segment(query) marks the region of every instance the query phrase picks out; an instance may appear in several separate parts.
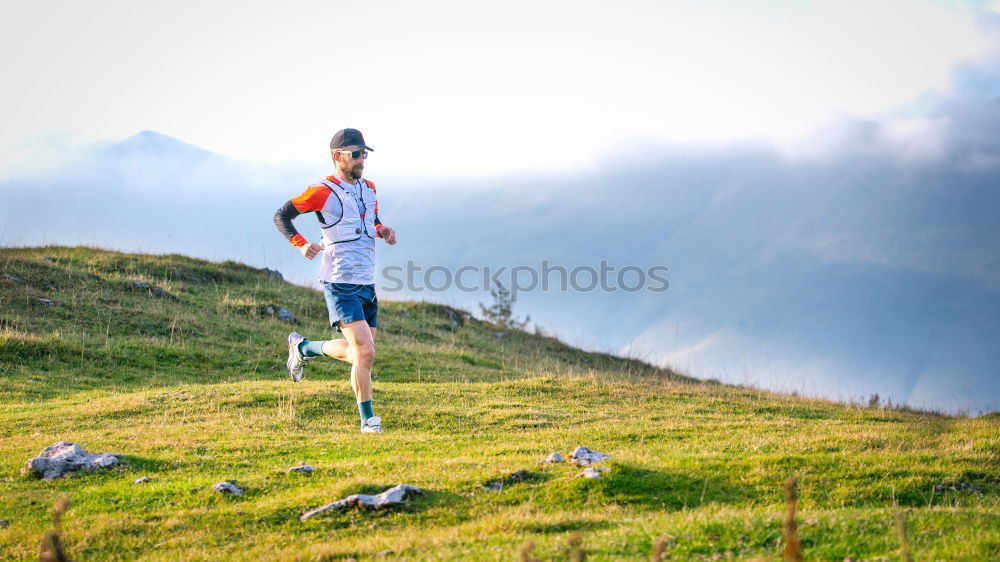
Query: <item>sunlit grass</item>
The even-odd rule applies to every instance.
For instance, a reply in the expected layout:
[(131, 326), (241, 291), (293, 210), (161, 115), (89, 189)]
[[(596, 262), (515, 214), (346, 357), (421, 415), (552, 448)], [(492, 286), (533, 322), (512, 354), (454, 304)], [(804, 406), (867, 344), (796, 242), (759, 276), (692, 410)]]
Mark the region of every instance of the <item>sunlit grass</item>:
[[(295, 329), (313, 338), (329, 337), (324, 303), (318, 292), (272, 280), (259, 270), (233, 263), (217, 264), (176, 256), (137, 256), (79, 247), (0, 250), (0, 269), (22, 281), (0, 280), (0, 512), (10, 528), (0, 530), (0, 558), (35, 558), (54, 502), (66, 495), (74, 502), (63, 517), (63, 544), (75, 559), (329, 559), (364, 558), (513, 560), (527, 541), (539, 559), (569, 559), (569, 539), (576, 535), (589, 560), (650, 559), (658, 539), (671, 559), (781, 559), (782, 483), (790, 476), (798, 482), (798, 531), (805, 559), (898, 558), (897, 512), (905, 509), (910, 551), (917, 560), (988, 560), (1000, 557), (1000, 422), (995, 417), (964, 419), (904, 410), (874, 409), (701, 382), (630, 360), (575, 350), (555, 340), (516, 331), (497, 339), (495, 328), (472, 320), (457, 328), (439, 304), (382, 301), (375, 373), (375, 407), (387, 430), (382, 436), (361, 435), (345, 362), (315, 360), (308, 365), (305, 382), (294, 385), (283, 375), (285, 325), (259, 311), (261, 306), (287, 306), (301, 320)], [(80, 443), (90, 452), (113, 451), (127, 455), (122, 468), (46, 482), (19, 475), (23, 462), (60, 439)], [(401, 482), (427, 491), (397, 511), (331, 513), (300, 523), (300, 513), (355, 492), (374, 493)], [(578, 444), (611, 453), (610, 472), (599, 481), (574, 478), (580, 468), (539, 464), (552, 450), (567, 454)], [(533, 477), (492, 492), (481, 485), (523, 468)], [(232, 499), (210, 491), (219, 480), (235, 481), (247, 494)], [(285, 473), (301, 460), (319, 468), (312, 477)], [(129, 287), (136, 278), (166, 291), (172, 298)], [(935, 491), (936, 485), (961, 483), (970, 489)], [(144, 474), (153, 479), (145, 485), (131, 483)]]

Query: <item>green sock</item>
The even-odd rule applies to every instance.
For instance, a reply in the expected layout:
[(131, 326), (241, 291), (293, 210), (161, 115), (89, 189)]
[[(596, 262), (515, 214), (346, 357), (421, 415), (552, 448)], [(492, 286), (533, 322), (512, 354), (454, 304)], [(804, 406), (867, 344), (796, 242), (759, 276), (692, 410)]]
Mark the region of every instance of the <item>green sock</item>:
[(317, 341), (303, 340), (298, 347), (303, 356), (307, 358), (315, 357), (324, 355), (322, 348), (325, 341)]
[(361, 421), (363, 425), (367, 419), (374, 416), (371, 399), (363, 402), (358, 402), (358, 405)]

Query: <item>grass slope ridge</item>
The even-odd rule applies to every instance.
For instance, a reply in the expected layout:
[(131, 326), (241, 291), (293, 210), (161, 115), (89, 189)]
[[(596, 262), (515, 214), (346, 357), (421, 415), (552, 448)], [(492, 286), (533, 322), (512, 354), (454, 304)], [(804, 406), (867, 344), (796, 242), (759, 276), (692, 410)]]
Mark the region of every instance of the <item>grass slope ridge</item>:
[[(573, 541), (593, 560), (648, 560), (658, 539), (673, 559), (781, 559), (782, 484), (789, 476), (798, 479), (799, 536), (807, 559), (898, 557), (895, 513), (906, 509), (910, 551), (917, 559), (986, 560), (1000, 557), (1000, 421), (994, 416), (966, 420), (909, 411), (870, 409), (697, 381), (632, 360), (580, 351), (548, 338), (511, 330), (498, 339), (495, 327), (470, 319), (455, 327), (446, 306), (382, 301), (374, 376), (376, 412), (384, 418), (387, 434), (360, 435), (347, 363), (317, 360), (308, 364), (305, 381), (295, 386), (283, 376), (287, 328), (267, 311), (285, 305), (300, 319), (295, 329), (313, 338), (329, 332), (322, 296), (316, 291), (273, 280), (265, 271), (232, 262), (215, 263), (174, 255), (133, 255), (89, 248), (0, 248), (0, 520), (0, 559), (35, 558), (54, 503), (66, 495), (74, 502), (62, 518), (62, 541), (76, 559), (462, 559), (511, 560), (528, 540), (541, 559), (566, 560)], [(48, 482), (19, 475), (23, 462), (59, 439), (82, 443), (89, 451), (123, 452), (126, 463), (119, 469)], [(402, 482), (428, 491), (397, 511), (334, 513), (299, 522), (300, 513), (353, 493), (375, 493)], [(555, 449), (566, 455), (579, 444), (613, 454), (606, 477), (594, 481), (572, 478), (580, 469), (537, 462)], [(531, 477), (492, 492), (481, 485), (523, 468)], [(247, 493), (225, 498), (210, 489), (219, 480), (233, 480)], [(319, 468), (311, 478), (284, 472), (302, 460)], [(145, 474), (153, 479), (145, 485), (131, 483)]]

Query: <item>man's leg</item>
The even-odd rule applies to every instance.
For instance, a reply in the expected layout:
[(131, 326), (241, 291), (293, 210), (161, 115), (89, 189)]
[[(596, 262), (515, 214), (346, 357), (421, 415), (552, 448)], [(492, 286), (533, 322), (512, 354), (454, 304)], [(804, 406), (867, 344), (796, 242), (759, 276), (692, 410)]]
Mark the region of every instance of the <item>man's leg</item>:
[(358, 401), (362, 402), (371, 400), (371, 370), (374, 357), (374, 341), (371, 330), (366, 321), (360, 320), (340, 325), (350, 348), (350, 353), (357, 359), (352, 363), (351, 378), (351, 383)]
[[(326, 356), (353, 364), (354, 360), (352, 349), (349, 342), (345, 339), (326, 340), (323, 344), (322, 351)], [(373, 342), (376, 336), (377, 328), (370, 328)]]
[(363, 432), (381, 432), (380, 418), (375, 416), (372, 405), (371, 369), (374, 358), (374, 336), (371, 329), (365, 320), (360, 320), (344, 324), (340, 323), (341, 328), (349, 345), (349, 354), (355, 358), (351, 371), (351, 384), (356, 396), (361, 422), (361, 428)]
[(345, 339), (332, 339), (324, 342), (322, 350), (324, 355), (336, 359), (350, 363), (354, 362), (349, 342)]

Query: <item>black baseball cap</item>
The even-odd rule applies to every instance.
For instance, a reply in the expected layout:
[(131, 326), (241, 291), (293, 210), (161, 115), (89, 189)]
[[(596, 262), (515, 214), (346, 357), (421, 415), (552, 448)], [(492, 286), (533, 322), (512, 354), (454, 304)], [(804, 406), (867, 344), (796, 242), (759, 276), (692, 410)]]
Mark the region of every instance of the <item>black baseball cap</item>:
[(335, 133), (331, 140), (330, 145), (330, 149), (354, 150), (365, 149), (371, 151), (375, 150), (366, 145), (362, 134), (359, 130), (351, 128), (346, 128)]

